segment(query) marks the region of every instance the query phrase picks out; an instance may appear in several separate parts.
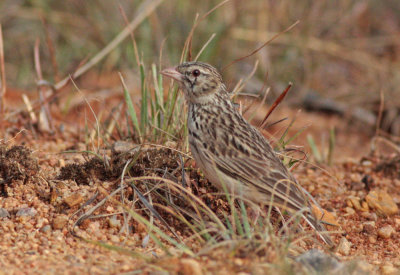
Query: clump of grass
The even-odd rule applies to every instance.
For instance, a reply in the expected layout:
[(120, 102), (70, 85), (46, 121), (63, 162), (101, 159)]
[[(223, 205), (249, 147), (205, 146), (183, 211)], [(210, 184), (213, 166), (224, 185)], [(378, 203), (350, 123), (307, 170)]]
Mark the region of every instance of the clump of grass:
[(307, 135), (307, 140), (309, 145), (311, 149), (312, 155), (317, 163), (322, 164), (326, 164), (330, 166), (332, 165), (333, 159), (333, 155), (335, 147), (336, 142), (335, 133), (335, 129), (333, 128), (332, 127), (329, 133), (329, 139), (327, 148), (323, 148), (319, 149), (315, 142), (315, 141), (312, 135)]
[(164, 100), (164, 89), (163, 80), (157, 69), (155, 64), (152, 65), (150, 75), (153, 81), (153, 85), (149, 85), (145, 72), (144, 64), (140, 63), (140, 77), (141, 101), (139, 107), (139, 117), (133, 102), (128, 89), (121, 74), (120, 77), (124, 92), (124, 96), (128, 109), (128, 115), (131, 121), (133, 128), (131, 132), (134, 141), (140, 143), (146, 142), (163, 143), (168, 140), (180, 141), (183, 137), (185, 126), (183, 116), (183, 112), (177, 112), (178, 109), (182, 110), (183, 104), (183, 100), (179, 93), (177, 88), (170, 88)]

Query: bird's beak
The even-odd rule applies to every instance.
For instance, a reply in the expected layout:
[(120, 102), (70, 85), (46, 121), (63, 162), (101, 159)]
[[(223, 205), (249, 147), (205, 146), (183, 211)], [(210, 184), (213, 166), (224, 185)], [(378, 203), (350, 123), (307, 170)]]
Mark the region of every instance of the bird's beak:
[(183, 82), (183, 75), (179, 72), (178, 72), (176, 67), (172, 67), (170, 68), (165, 69), (160, 73), (163, 75), (174, 79), (179, 82)]

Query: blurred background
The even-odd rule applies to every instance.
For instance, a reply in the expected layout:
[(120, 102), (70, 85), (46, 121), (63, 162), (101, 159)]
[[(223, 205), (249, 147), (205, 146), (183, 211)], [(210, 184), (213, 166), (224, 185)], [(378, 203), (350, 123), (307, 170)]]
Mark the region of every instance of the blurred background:
[[(382, 95), (385, 100), (381, 123), (386, 132), (395, 136), (400, 134), (400, 90), (399, 58), (400, 54), (400, 2), (395, 0), (380, 1), (324, 0), (319, 1), (259, 0), (246, 1), (230, 0), (199, 23), (193, 35), (192, 47), (194, 57), (214, 33), (215, 35), (199, 58), (221, 69), (236, 59), (248, 55), (276, 34), (299, 20), (299, 24), (250, 57), (239, 61), (222, 72), (228, 87), (233, 88), (240, 79), (248, 77), (258, 62), (254, 75), (246, 84), (242, 93), (260, 93), (268, 72), (267, 85), (271, 87), (267, 102), (271, 103), (291, 81), (294, 85), (284, 104), (303, 107), (321, 112), (332, 112), (374, 127), (377, 121)], [(36, 90), (36, 76), (34, 64), (34, 48), (36, 39), (40, 41), (40, 61), (44, 80), (56, 83), (76, 70), (101, 50), (125, 28), (126, 24), (121, 8), (129, 21), (141, 14), (147, 5), (155, 4), (156, 8), (134, 31), (138, 52), (146, 70), (150, 70), (153, 63), (161, 67), (178, 64), (185, 41), (194, 23), (197, 14), (201, 16), (221, 2), (212, 0), (196, 1), (177, 0), (161, 1), (102, 1), (98, 0), (86, 1), (75, 0), (63, 1), (39, 0), (1, 0), (0, 5), (0, 20), (3, 32), (6, 74), (8, 93), (19, 90), (32, 96)], [(139, 86), (137, 79), (139, 72), (131, 40), (128, 36), (97, 64), (76, 81), (82, 90), (97, 90), (120, 85), (117, 72), (122, 71), (129, 80), (130, 87)]]

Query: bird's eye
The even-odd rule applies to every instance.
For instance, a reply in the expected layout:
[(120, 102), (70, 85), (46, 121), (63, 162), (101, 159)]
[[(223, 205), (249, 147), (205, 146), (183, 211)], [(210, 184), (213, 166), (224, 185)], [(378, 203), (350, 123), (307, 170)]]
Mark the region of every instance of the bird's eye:
[(196, 69), (192, 71), (192, 75), (195, 77), (198, 77), (200, 75), (200, 71), (197, 69)]

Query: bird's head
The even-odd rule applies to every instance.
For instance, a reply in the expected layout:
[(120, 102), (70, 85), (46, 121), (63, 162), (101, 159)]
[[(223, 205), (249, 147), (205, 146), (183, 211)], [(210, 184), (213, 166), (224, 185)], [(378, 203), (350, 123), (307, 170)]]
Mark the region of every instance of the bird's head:
[(207, 63), (199, 62), (186, 62), (174, 67), (166, 69), (161, 72), (164, 76), (170, 77), (177, 81), (184, 92), (187, 100), (192, 103), (206, 103), (214, 98), (216, 94), (221, 94), (226, 93), (224, 84), (223, 84), (221, 76), (216, 69)]

